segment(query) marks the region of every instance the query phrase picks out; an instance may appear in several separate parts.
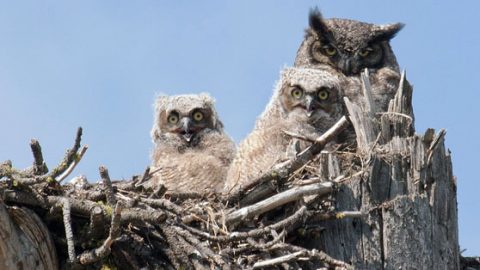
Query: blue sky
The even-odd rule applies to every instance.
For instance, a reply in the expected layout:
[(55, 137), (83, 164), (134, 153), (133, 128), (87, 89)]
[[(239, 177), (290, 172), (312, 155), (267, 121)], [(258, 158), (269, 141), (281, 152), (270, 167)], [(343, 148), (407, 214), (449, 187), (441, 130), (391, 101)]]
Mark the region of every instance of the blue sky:
[(475, 80), (480, 79), (479, 62), (480, 37), (477, 25), (480, 2), (474, 0), (458, 2), (450, 1), (356, 1), (283, 1), (279, 0), (257, 1), (122, 1), (114, 0), (92, 1), (1, 1), (0, 8), (0, 160), (11, 159), (16, 167), (30, 166), (32, 159), (28, 144), (32, 137), (40, 141), (47, 164), (53, 168), (72, 144), (76, 128), (81, 125), (84, 129), (83, 143), (89, 144), (89, 150), (73, 175), (85, 174), (90, 180), (98, 179), (98, 165), (107, 165), (113, 179), (128, 178), (143, 171), (149, 163), (149, 153), (152, 146), (149, 136), (152, 120), (152, 104), (156, 93), (176, 94), (208, 91), (217, 99), (217, 108), (229, 134), (238, 142), (251, 130), (256, 117), (263, 109), (269, 99), (280, 69), (285, 65), (291, 65), (307, 24), (307, 14), (310, 7), (319, 6), (326, 17), (350, 18), (375, 23), (405, 22), (406, 26), (391, 43), (401, 67), (406, 68), (408, 77), (414, 86), (414, 101), (417, 132), (422, 133), (427, 127), (447, 129), (446, 143), (452, 152), (454, 172), (457, 178), (460, 237), (461, 249), (467, 249), (465, 255), (480, 255), (480, 235), (478, 231), (480, 220), (480, 186), (476, 170), (480, 150), (478, 121), (480, 93)]

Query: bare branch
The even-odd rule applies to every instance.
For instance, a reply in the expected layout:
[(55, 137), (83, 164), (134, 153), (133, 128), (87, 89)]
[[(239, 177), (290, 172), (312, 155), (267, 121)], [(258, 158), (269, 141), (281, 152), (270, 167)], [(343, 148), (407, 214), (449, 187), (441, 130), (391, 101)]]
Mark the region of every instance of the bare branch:
[[(86, 217), (90, 217), (91, 211), (94, 207), (101, 207), (104, 214), (112, 211), (107, 206), (87, 200), (83, 200), (58, 196), (46, 196), (44, 209), (49, 209), (50, 207), (62, 204), (62, 200), (67, 199), (69, 200), (72, 212), (73, 213), (78, 216)], [(161, 210), (156, 209), (154, 210), (148, 210), (137, 208), (130, 208), (122, 211), (121, 222), (134, 222), (140, 224), (145, 224), (145, 222), (149, 222), (153, 224), (157, 224), (166, 220), (166, 214)], [(4, 200), (6, 201), (36, 206), (42, 206), (40, 202), (28, 193), (20, 191), (9, 190), (4, 192)]]
[[(232, 192), (228, 197), (228, 200), (234, 202), (239, 200), (246, 192), (254, 187), (270, 182), (274, 180), (283, 179), (287, 178), (290, 174), (303, 166), (316, 155), (321, 152), (327, 143), (331, 141), (350, 124), (346, 117), (344, 116), (327, 131), (315, 140), (314, 144), (313, 144), (300, 153), (292, 160), (279, 164), (263, 175), (259, 178), (244, 187)], [(250, 202), (255, 200), (249, 199)], [(248, 193), (247, 195), (244, 197), (248, 197)]]
[(39, 175), (40, 175), (44, 174), (48, 172), (48, 169), (44, 161), (42, 152), (41, 147), (38, 141), (34, 139), (32, 139), (30, 143), (31, 148), (34, 158), (33, 170), (34, 174)]
[(303, 257), (308, 256), (308, 251), (297, 251), (297, 252), (283, 256), (272, 259), (267, 260), (258, 262), (253, 265), (253, 269), (257, 269), (275, 266), (276, 265), (288, 262), (295, 260), (298, 260), (299, 257)]
[(328, 264), (337, 268), (334, 269), (349, 270), (355, 269), (350, 265), (342, 261), (335, 259), (331, 257), (327, 254), (325, 252), (314, 249), (310, 250), (300, 247), (285, 243), (280, 243), (275, 245), (270, 249), (274, 249), (285, 250), (291, 252), (305, 252), (303, 255), (298, 257), (308, 257), (310, 260), (315, 259)]
[(61, 200), (62, 206), (63, 215), (63, 219), (68, 250), (68, 254), (69, 260), (70, 262), (74, 262), (76, 257), (75, 253), (75, 249), (73, 237), (73, 233), (71, 223), (71, 212), (70, 203), (68, 199), (65, 198)]
[(239, 209), (227, 215), (226, 220), (226, 224), (233, 224), (238, 222), (241, 220), (247, 220), (252, 217), (256, 216), (271, 210), (275, 208), (293, 201), (301, 199), (305, 196), (312, 195), (319, 195), (321, 196), (329, 193), (333, 191), (334, 186), (333, 182), (324, 182), (322, 183), (316, 183), (308, 185), (294, 187), (288, 190), (270, 197), (253, 205)]
[(60, 175), (56, 178), (56, 181), (60, 183), (67, 177), (68, 177), (78, 164), (81, 160), (88, 149), (88, 146), (86, 145), (81, 148), (79, 153), (76, 156), (76, 157), (65, 171)]
[(178, 215), (184, 214), (184, 209), (179, 206), (166, 199), (156, 199), (140, 198), (140, 201), (154, 207), (163, 209), (174, 213)]
[(99, 172), (102, 179), (102, 182), (106, 196), (106, 198), (107, 204), (111, 205), (115, 205), (116, 201), (112, 185), (112, 183), (109, 176), (108, 169), (104, 166), (100, 166), (99, 168)]
[(64, 158), (60, 164), (55, 168), (45, 177), (48, 182), (49, 180), (50, 179), (55, 179), (60, 175), (64, 173), (77, 158), (77, 153), (80, 148), (80, 145), (82, 133), (82, 129), (80, 126), (77, 131), (77, 132), (74, 144), (72, 148), (67, 150), (66, 154)]
[(303, 222), (306, 218), (307, 212), (307, 207), (303, 205), (292, 215), (276, 223), (267, 226), (263, 228), (255, 229), (245, 232), (234, 232), (227, 235), (215, 236), (192, 227), (179, 223), (177, 225), (187, 230), (193, 234), (211, 241), (218, 242), (229, 242), (241, 240), (246, 239), (250, 237), (254, 238), (270, 234), (272, 230), (278, 231), (279, 230), (285, 230), (288, 232), (294, 229), (298, 224)]
[(98, 248), (93, 250), (83, 252), (82, 254), (78, 256), (78, 261), (82, 264), (90, 264), (95, 262), (109, 255), (111, 251), (111, 246), (116, 239), (120, 236), (121, 228), (120, 229), (121, 219), (121, 214), (123, 207), (123, 203), (119, 201), (116, 205), (114, 212), (112, 215), (111, 225), (109, 235), (102, 245)]
[(134, 183), (135, 188), (136, 187), (139, 187), (140, 185), (148, 180), (152, 177), (152, 174), (150, 172), (150, 166), (148, 166), (145, 170), (143, 175), (142, 176), (138, 181), (139, 182)]

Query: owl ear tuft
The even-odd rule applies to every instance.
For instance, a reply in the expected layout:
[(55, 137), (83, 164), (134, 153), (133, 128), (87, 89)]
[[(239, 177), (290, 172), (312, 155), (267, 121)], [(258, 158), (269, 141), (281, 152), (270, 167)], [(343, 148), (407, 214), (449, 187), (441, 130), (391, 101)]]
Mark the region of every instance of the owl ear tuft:
[(315, 8), (310, 10), (309, 15), (309, 25), (311, 29), (319, 35), (319, 37), (324, 37), (328, 36), (328, 28), (324, 21), (323, 16), (318, 8), (317, 7)]
[(372, 38), (376, 41), (388, 41), (395, 37), (398, 32), (405, 26), (403, 23), (393, 23), (395, 24), (390, 24), (380, 25), (376, 26), (373, 30), (373, 34), (374, 38)]

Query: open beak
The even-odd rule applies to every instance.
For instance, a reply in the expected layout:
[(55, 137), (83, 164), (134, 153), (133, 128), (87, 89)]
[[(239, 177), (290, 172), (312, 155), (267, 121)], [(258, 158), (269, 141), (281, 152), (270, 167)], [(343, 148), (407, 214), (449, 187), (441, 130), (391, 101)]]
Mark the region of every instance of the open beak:
[(182, 121), (182, 126), (180, 131), (180, 135), (188, 142), (189, 142), (193, 139), (194, 133), (191, 127), (192, 122), (191, 121), (189, 118), (184, 118), (180, 121)]
[(306, 96), (305, 107), (307, 112), (307, 116), (310, 117), (312, 116), (315, 110), (315, 106), (313, 100), (314, 99), (310, 96)]

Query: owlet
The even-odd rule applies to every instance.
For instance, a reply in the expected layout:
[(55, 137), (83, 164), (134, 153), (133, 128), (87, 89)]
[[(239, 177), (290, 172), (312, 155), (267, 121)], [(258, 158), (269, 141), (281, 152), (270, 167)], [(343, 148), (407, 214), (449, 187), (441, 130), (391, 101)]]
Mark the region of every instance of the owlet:
[(343, 108), (341, 100), (342, 92), (345, 87), (350, 87), (348, 77), (326, 66), (318, 69), (300, 68), (287, 68), (282, 71), (272, 97), (265, 110), (257, 120), (255, 128), (239, 146), (236, 156), (229, 169), (224, 192), (228, 193), (250, 183), (267, 171), (274, 165), (287, 159), (287, 151), (293, 139), (283, 131), (291, 132), (314, 138), (320, 136), (340, 119), (343, 114)]
[(207, 94), (203, 93), (198, 95), (158, 96), (155, 105), (155, 118), (151, 136), (155, 146), (152, 153), (152, 166), (151, 171), (156, 171), (149, 185), (154, 187), (162, 184), (166, 186), (168, 193), (194, 193), (203, 195), (208, 193), (222, 191), (228, 167), (235, 154), (235, 144), (224, 131), (222, 122), (218, 118), (214, 105), (214, 100)]

